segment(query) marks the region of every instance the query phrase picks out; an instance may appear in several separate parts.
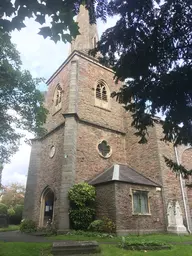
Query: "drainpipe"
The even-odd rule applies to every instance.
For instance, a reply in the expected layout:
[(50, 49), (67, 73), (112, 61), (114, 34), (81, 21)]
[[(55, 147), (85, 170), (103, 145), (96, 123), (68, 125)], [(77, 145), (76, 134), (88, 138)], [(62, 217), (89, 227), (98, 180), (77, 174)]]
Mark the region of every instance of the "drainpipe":
[[(190, 234), (192, 233), (189, 226), (189, 218), (187, 209), (186, 200), (184, 193), (184, 189), (182, 176), (181, 174), (179, 175), (180, 179), (180, 183), (182, 195), (184, 206), (185, 213), (187, 225), (187, 229)], [(176, 159), (177, 164), (180, 165), (179, 157), (178, 156), (178, 152), (176, 147), (174, 147)]]

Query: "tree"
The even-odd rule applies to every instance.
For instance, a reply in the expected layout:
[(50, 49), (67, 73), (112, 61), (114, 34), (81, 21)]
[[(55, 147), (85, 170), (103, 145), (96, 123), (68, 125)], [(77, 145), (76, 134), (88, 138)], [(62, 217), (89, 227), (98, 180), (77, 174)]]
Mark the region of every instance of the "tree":
[[(192, 35), (191, 31), (192, 23), (192, 0), (137, 0), (129, 0), (125, 1), (119, 0), (72, 0), (68, 1), (58, 0), (54, 2), (50, 0), (40, 1), (16, 1), (14, 5), (11, 1), (4, 0), (1, 7), (2, 13), (10, 17), (14, 13), (15, 17), (10, 21), (4, 17), (0, 20), (0, 25), (5, 29), (21, 28), (25, 17), (35, 16), (37, 21), (42, 24), (45, 23), (45, 15), (47, 14), (52, 20), (50, 26), (41, 28), (40, 32), (44, 37), (49, 36), (56, 41), (62, 38), (63, 41), (71, 41), (78, 33), (78, 27), (73, 18), (79, 12), (79, 5), (83, 3), (89, 11), (90, 15), (90, 22), (94, 23), (97, 18), (101, 17), (104, 21), (107, 15), (112, 16), (117, 15), (118, 20), (115, 26), (109, 29), (103, 34), (95, 52), (100, 51), (103, 57), (101, 61), (115, 70), (115, 80), (127, 81), (120, 91), (112, 94), (129, 111), (132, 113), (133, 120), (132, 124), (137, 130), (136, 134), (140, 139), (139, 143), (143, 143), (147, 141), (147, 127), (154, 125), (155, 119), (153, 117), (158, 111), (165, 115), (165, 120), (162, 124), (164, 135), (164, 140), (173, 142), (175, 146), (179, 144), (192, 144), (192, 93), (190, 81), (192, 80)], [(167, 164), (176, 170), (177, 166), (167, 160)], [(184, 171), (185, 169), (180, 168), (181, 173), (186, 174), (192, 173)]]
[[(56, 1), (48, 0), (40, 0), (26, 1), (14, 0), (16, 1), (8, 0), (1, 0), (0, 7), (0, 27), (2, 27), (4, 31), (11, 31), (15, 29), (19, 30), (25, 26), (24, 21), (27, 16), (29, 18), (34, 17), (37, 22), (44, 26), (40, 28), (39, 34), (43, 35), (44, 37), (48, 36), (55, 41), (57, 41), (61, 39), (65, 42), (70, 42), (78, 33), (78, 24), (75, 22), (74, 17), (79, 12), (79, 8), (82, 3), (89, 9), (90, 13), (90, 23), (96, 23), (96, 15), (104, 20), (106, 19), (106, 8), (108, 0), (54, 0)], [(48, 16), (50, 20), (50, 24), (48, 27), (46, 24), (46, 16)], [(98, 4), (96, 7), (96, 2)]]
[[(175, 0), (155, 1), (151, 0), (139, 1), (127, 0), (129, 1), (110, 1), (108, 8), (108, 14), (113, 15), (118, 15), (119, 19), (115, 26), (107, 30), (102, 36), (97, 49), (102, 53), (103, 57), (102, 61), (114, 68), (116, 81), (120, 80), (126, 82), (119, 92), (113, 93), (112, 97), (117, 97), (117, 100), (124, 105), (125, 109), (132, 113), (133, 120), (132, 124), (137, 130), (136, 135), (140, 137), (140, 143), (145, 143), (147, 139), (147, 126), (153, 126), (155, 121), (154, 115), (160, 112), (166, 117), (162, 124), (164, 135), (163, 140), (172, 142), (175, 146), (181, 144), (192, 144), (192, 88), (191, 84), (192, 76), (192, 0)], [(173, 169), (182, 173), (185, 177), (192, 172), (174, 163), (170, 160), (165, 158), (168, 165)]]
[(44, 99), (42, 93), (35, 88), (43, 79), (33, 79), (29, 71), (21, 71), (21, 63), (19, 54), (11, 42), (9, 34), (0, 30), (0, 121), (0, 163), (2, 164), (9, 161), (10, 157), (18, 148), (20, 139), (24, 135), (21, 133), (21, 129), (29, 131), (37, 135), (42, 135), (44, 130), (43, 131), (42, 125), (45, 121), (46, 115), (47, 112), (43, 106), (43, 101)]
[(5, 204), (8, 208), (13, 208), (17, 205), (24, 205), (25, 187), (24, 185), (18, 183), (14, 183), (8, 186), (4, 186), (3, 192), (1, 196), (1, 203)]

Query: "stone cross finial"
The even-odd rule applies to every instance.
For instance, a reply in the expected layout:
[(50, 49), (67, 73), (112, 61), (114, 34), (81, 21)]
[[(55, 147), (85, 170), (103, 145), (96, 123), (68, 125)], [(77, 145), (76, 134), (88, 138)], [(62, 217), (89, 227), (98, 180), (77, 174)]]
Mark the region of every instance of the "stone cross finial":
[(72, 43), (71, 46), (71, 51), (72, 53), (75, 49), (76, 50), (88, 53), (89, 50), (95, 48), (97, 41), (98, 43), (98, 38), (97, 25), (95, 24), (91, 25), (89, 22), (89, 15), (88, 11), (85, 7), (81, 5), (79, 15), (78, 13), (77, 19), (77, 23), (78, 21), (80, 35), (78, 35)]

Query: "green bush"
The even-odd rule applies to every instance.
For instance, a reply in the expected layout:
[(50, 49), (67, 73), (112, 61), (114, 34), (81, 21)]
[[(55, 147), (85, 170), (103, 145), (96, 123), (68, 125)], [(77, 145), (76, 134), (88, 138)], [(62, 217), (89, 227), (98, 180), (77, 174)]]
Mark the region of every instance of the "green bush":
[(15, 214), (9, 218), (10, 224), (12, 224), (16, 225), (20, 224), (20, 223), (22, 219), (23, 205), (18, 205), (17, 203), (13, 209), (15, 212)]
[(70, 202), (70, 206), (69, 215), (70, 219), (71, 227), (76, 230), (86, 230), (89, 226), (92, 221), (93, 221), (95, 213), (95, 196), (96, 196), (94, 187), (85, 183), (79, 183), (81, 184), (76, 184), (69, 190), (68, 195)]
[(83, 208), (75, 209), (71, 209), (69, 212), (69, 216), (71, 221), (71, 225), (72, 229), (79, 230), (87, 230), (90, 224), (93, 220), (95, 214), (95, 210), (91, 208), (87, 207)]
[(104, 224), (103, 225), (103, 231), (107, 233), (114, 233), (116, 228), (115, 223), (110, 219), (107, 217), (105, 217), (102, 219)]
[(26, 233), (31, 233), (36, 231), (37, 229), (36, 223), (34, 221), (25, 219), (26, 220), (21, 221), (20, 227), (20, 231)]
[(89, 237), (106, 238), (113, 238), (117, 235), (113, 234), (114, 235), (110, 234), (97, 232), (91, 232), (79, 230), (75, 230), (68, 232), (67, 235), (76, 236), (76, 235), (80, 236)]
[(104, 230), (104, 221), (102, 220), (95, 220), (89, 225), (88, 230), (89, 230), (93, 232), (103, 232)]
[(69, 191), (68, 193), (69, 199), (72, 205), (77, 207), (78, 208), (94, 205), (95, 201), (95, 195), (96, 197), (95, 189), (94, 187), (84, 182), (84, 183), (75, 184)]
[(124, 237), (122, 237), (122, 241), (119, 243), (119, 247), (124, 249), (131, 250), (158, 250), (167, 249), (171, 249), (171, 246), (169, 244), (159, 241), (148, 241), (141, 239), (143, 240), (135, 241), (130, 241), (128, 240)]
[(15, 215), (15, 212), (13, 208), (9, 208), (7, 212), (9, 217), (11, 217)]
[(5, 204), (1, 203), (0, 204), (0, 215), (7, 215), (7, 212), (8, 208)]

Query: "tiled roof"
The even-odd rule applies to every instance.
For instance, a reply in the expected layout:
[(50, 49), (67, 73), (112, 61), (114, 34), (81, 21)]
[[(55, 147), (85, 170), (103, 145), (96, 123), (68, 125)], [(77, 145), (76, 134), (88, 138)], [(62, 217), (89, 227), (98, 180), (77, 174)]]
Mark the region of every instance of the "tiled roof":
[(154, 182), (148, 178), (126, 165), (116, 164), (113, 165), (113, 166), (103, 172), (93, 179), (89, 181), (89, 184), (94, 185), (108, 182), (115, 181), (130, 183), (135, 184), (151, 186), (159, 187), (160, 185)]

